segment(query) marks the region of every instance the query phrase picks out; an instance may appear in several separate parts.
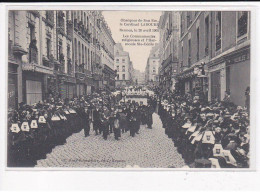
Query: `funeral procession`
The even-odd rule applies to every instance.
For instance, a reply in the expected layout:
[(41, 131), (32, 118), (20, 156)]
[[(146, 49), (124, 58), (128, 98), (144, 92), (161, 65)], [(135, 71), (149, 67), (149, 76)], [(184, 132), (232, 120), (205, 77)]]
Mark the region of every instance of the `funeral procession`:
[(62, 168), (124, 168), (128, 169), (139, 168), (179, 168), (183, 170), (194, 168), (250, 168), (250, 11), (167, 11), (129, 12), (125, 16), (118, 11), (91, 11), (87, 10), (8, 10), (8, 84), (6, 132), (7, 141), (6, 156), (6, 167), (11, 168), (31, 168), (35, 169)]

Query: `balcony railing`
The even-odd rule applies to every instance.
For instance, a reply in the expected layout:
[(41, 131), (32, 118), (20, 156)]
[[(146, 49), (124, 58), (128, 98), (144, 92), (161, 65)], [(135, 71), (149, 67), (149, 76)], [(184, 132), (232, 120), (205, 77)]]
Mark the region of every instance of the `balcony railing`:
[(75, 68), (75, 72), (78, 73), (84, 73), (84, 64), (79, 64), (81, 65), (76, 65)]
[(162, 67), (164, 68), (169, 64), (172, 62), (172, 54), (170, 54), (167, 59), (165, 59), (162, 63)]
[(53, 56), (52, 55), (48, 58), (47, 56), (43, 56), (42, 58), (43, 66), (53, 68), (54, 67), (53, 64)]

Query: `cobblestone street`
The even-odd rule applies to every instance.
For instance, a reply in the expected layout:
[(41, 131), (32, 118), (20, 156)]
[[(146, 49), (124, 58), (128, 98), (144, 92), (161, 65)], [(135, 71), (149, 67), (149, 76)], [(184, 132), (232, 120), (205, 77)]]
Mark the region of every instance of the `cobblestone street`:
[(112, 133), (105, 142), (101, 135), (95, 136), (93, 131), (91, 129), (91, 135), (85, 139), (83, 130), (80, 132), (69, 137), (66, 144), (55, 147), (50, 154), (47, 154), (47, 158), (38, 161), (36, 167), (91, 167), (96, 168), (105, 167), (130, 168), (134, 166), (144, 168), (182, 168), (185, 164), (181, 156), (177, 151), (171, 139), (166, 136), (159, 117), (155, 112), (153, 115), (153, 129), (148, 129), (144, 126), (141, 126), (139, 133), (134, 138), (129, 135), (129, 132), (123, 133), (120, 140), (116, 142)]

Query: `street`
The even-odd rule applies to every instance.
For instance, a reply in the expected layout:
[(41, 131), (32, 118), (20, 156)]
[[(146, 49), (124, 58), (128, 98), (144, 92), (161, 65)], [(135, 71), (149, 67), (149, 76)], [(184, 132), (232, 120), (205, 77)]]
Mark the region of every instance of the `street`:
[(110, 134), (107, 140), (103, 140), (102, 135), (95, 136), (92, 129), (89, 137), (85, 138), (83, 130), (67, 138), (67, 142), (63, 145), (57, 146), (53, 149), (51, 153), (47, 155), (46, 159), (37, 161), (36, 167), (71, 167), (104, 168), (126, 168), (124, 167), (130, 168), (134, 166), (142, 168), (180, 168), (185, 165), (184, 161), (173, 144), (172, 140), (165, 135), (165, 130), (162, 126), (159, 116), (155, 112), (153, 115), (153, 129), (148, 129), (142, 125), (138, 134), (134, 138), (129, 135), (129, 132), (123, 133), (121, 138), (119, 141), (115, 141), (114, 134)]

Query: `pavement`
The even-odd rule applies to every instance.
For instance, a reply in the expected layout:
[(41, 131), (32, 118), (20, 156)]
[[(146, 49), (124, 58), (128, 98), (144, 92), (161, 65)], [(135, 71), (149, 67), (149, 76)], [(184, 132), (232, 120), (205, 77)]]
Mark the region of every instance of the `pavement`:
[(107, 140), (104, 140), (101, 135), (95, 136), (94, 132), (92, 129), (89, 137), (84, 137), (84, 133), (83, 130), (67, 138), (67, 142), (63, 145), (57, 146), (53, 149), (51, 153), (47, 155), (46, 159), (38, 160), (36, 167), (69, 167), (74, 168), (74, 167), (97, 168), (172, 168), (181, 168), (186, 165), (180, 154), (178, 152), (174, 145), (173, 141), (165, 135), (165, 130), (162, 126), (161, 120), (155, 112), (153, 115), (153, 128), (149, 129), (145, 126), (141, 125), (139, 133), (134, 137), (130, 136), (129, 132), (121, 134), (121, 138), (118, 142), (114, 137), (114, 134), (110, 134)]

